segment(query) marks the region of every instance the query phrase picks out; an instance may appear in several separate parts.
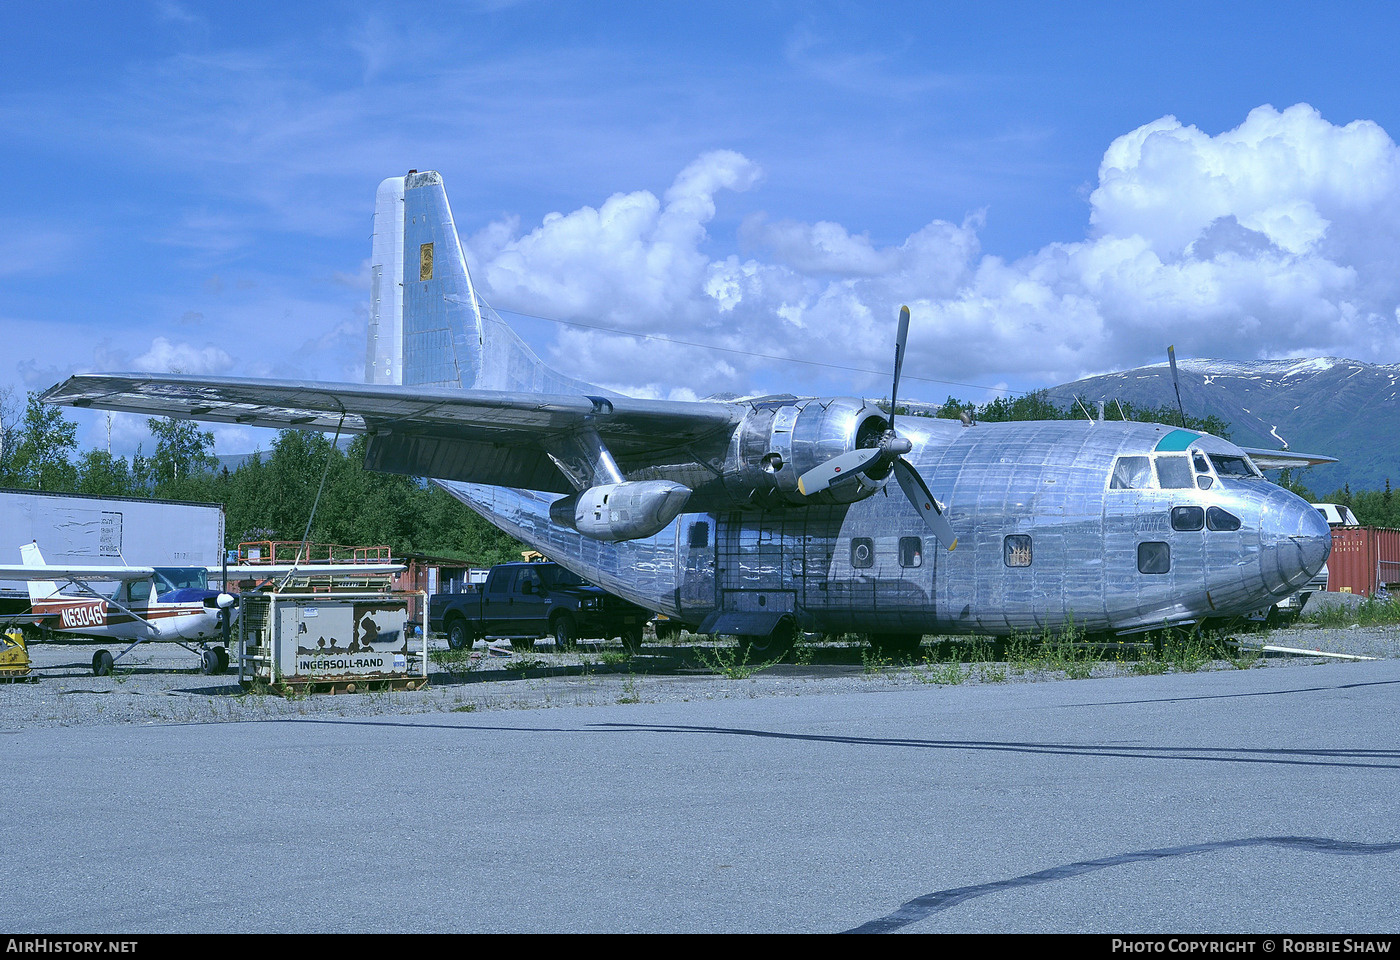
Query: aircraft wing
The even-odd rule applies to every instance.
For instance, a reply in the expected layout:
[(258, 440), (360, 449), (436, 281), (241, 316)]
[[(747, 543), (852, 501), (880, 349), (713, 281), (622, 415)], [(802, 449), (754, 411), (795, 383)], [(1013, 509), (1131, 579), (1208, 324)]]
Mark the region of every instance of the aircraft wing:
[(664, 401), (441, 388), (141, 374), (76, 375), (44, 392), (44, 402), (263, 427), (371, 434), (366, 466), (383, 471), (559, 492), (574, 492), (549, 453), (568, 448), (571, 436), (593, 428), (623, 470), (722, 457), (733, 428), (746, 412), (742, 406), (728, 403)]
[(117, 582), (147, 578), (154, 574), (154, 568), (149, 566), (125, 566), (103, 565), (86, 566), (68, 565), (46, 565), (41, 566), (27, 565), (0, 565), (0, 580), (31, 581), (62, 581), (66, 580), (81, 581)]
[(1337, 458), (1320, 455), (1314, 455), (1283, 450), (1274, 450), (1254, 448), (1241, 448), (1261, 471), (1284, 469), (1293, 469), (1327, 464), (1337, 462)]

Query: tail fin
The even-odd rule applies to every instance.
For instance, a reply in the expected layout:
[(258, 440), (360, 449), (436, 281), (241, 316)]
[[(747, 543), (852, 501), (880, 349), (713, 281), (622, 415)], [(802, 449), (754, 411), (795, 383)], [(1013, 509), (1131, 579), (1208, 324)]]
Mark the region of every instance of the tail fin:
[[(32, 604), (59, 594), (60, 590), (57, 582), (50, 580), (28, 580), (27, 584)], [(22, 565), (32, 567), (40, 567), (46, 565), (36, 541), (20, 546)]]
[(373, 383), (545, 393), (606, 394), (607, 392), (549, 369), (494, 311), (482, 309), (467, 268), (440, 173), (410, 171), (408, 176), (383, 180), (377, 192), (371, 266), (372, 289), (365, 382)]

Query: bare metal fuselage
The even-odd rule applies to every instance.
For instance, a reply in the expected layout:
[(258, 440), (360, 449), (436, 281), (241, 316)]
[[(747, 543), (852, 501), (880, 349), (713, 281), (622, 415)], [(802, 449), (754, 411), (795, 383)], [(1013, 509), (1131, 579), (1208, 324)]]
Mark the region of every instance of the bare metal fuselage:
[[(1195, 474), (1189, 487), (1164, 488), (1154, 480), (1133, 489), (1112, 486), (1113, 465), (1122, 457), (1190, 456), (1196, 452), (1241, 455), (1228, 441), (1153, 424), (1076, 421), (985, 424), (906, 418), (900, 428), (916, 442), (911, 457), (936, 496), (947, 501), (959, 546), (944, 551), (902, 495), (879, 493), (849, 505), (781, 506), (684, 514), (660, 534), (645, 540), (605, 545), (548, 523), (550, 495), (463, 483), (443, 483), (450, 492), (509, 532), (614, 593), (695, 625), (727, 626), (725, 632), (759, 631), (779, 614), (790, 614), (805, 630), (911, 634), (945, 632), (999, 635), (1073, 624), (1091, 631), (1130, 631), (1158, 625), (1248, 614), (1294, 592), (1324, 563), (1331, 544), (1329, 527), (1308, 503), (1261, 478)], [(1176, 508), (1214, 508), (1239, 521), (1234, 530), (1174, 522)]]

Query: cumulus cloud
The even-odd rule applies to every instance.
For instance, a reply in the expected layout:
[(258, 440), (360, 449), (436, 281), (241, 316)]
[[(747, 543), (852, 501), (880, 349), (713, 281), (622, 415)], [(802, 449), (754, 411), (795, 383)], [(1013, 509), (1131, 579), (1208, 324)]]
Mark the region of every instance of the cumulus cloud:
[[(987, 382), (1008, 378), (1029, 388), (1159, 360), (1170, 341), (1182, 355), (1244, 359), (1327, 354), (1390, 363), (1400, 356), (1400, 149), (1379, 126), (1366, 120), (1335, 126), (1305, 103), (1281, 110), (1261, 105), (1236, 128), (1213, 136), (1168, 116), (1126, 133), (1107, 147), (1090, 199), (1084, 240), (1054, 243), (1014, 260), (983, 254), (978, 234), (988, 213), (977, 210), (958, 223), (935, 219), (899, 243), (882, 246), (846, 224), (773, 220), (760, 210), (747, 214), (737, 236), (745, 255), (711, 256), (708, 233), (720, 192), (747, 192), (762, 179), (758, 164), (730, 150), (706, 153), (684, 169), (661, 198), (648, 191), (615, 194), (600, 205), (549, 216), (526, 234), (515, 219), (491, 224), (469, 245), (480, 287), (497, 306), (560, 319), (585, 318), (629, 330), (728, 348), (717, 353), (682, 344), (632, 340), (574, 327), (559, 334), (549, 360), (582, 378), (644, 395), (794, 387), (809, 377), (771, 363), (772, 356), (793, 356), (870, 371), (888, 368), (895, 311), (907, 302), (916, 316), (907, 372), (937, 380)], [(845, 375), (852, 389), (880, 392), (882, 376)], [(921, 392), (938, 400), (942, 389), (930, 384)]]
[(220, 347), (209, 345), (199, 347), (186, 343), (174, 343), (163, 337), (156, 337), (147, 352), (135, 358), (132, 363), (136, 370), (142, 372), (161, 373), (174, 372), (186, 374), (217, 374), (226, 372), (233, 366), (233, 358)]

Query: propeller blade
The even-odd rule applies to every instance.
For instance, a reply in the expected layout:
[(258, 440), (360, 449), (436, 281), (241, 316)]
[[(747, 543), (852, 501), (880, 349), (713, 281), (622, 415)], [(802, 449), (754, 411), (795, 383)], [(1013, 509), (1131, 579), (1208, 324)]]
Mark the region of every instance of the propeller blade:
[(938, 503), (913, 467), (901, 457), (894, 461), (894, 472), (899, 483), (910, 503), (917, 509), (939, 541), (950, 551), (956, 547), (957, 538), (949, 521)]
[(910, 312), (908, 306), (902, 306), (900, 310), (895, 353), (894, 371), (891, 394), (891, 405), (889, 421), (890, 431), (894, 430), (895, 409), (897, 404), (897, 395), (902, 368), (910, 321)]
[(1178, 373), (1174, 349), (1174, 345), (1168, 346), (1168, 354), (1172, 378), (1180, 415), (1181, 419), (1181, 425), (1185, 427), (1184, 409), (1182, 403), (1180, 395)]
[(835, 457), (809, 470), (798, 479), (798, 490), (804, 496), (809, 496), (827, 489), (832, 483), (840, 481), (848, 477), (854, 477), (868, 469), (882, 456), (883, 451), (879, 446), (853, 450)]

